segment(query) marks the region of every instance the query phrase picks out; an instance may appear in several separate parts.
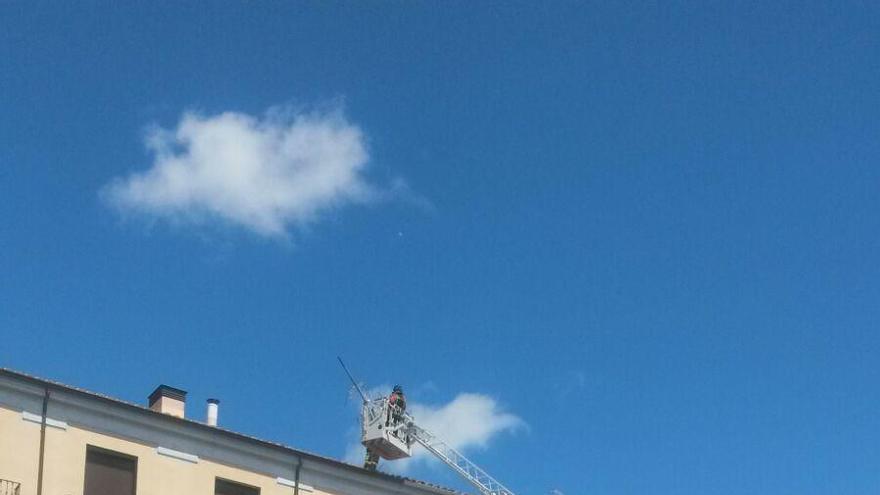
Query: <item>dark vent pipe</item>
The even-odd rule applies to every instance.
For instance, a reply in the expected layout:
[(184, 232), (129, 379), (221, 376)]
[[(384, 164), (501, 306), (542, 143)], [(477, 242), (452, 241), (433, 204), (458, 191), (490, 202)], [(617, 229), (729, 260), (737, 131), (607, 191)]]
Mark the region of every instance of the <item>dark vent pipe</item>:
[(298, 456), (298, 462), (295, 470), (294, 489), (294, 495), (299, 495), (300, 472), (303, 464), (301, 456)]
[(48, 385), (44, 387), (44, 393), (42, 405), (42, 411), (40, 437), (38, 472), (37, 487), (37, 495), (42, 495), (43, 476), (45, 452), (45, 443), (47, 419), (47, 415), (48, 403), (50, 394)]

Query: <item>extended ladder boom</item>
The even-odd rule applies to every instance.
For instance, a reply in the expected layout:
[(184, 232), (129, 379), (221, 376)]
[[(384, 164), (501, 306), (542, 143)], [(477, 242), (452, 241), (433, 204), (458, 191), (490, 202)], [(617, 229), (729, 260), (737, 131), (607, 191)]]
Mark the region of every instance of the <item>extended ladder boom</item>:
[(409, 416), (409, 435), (430, 452), (439, 458), (472, 484), (484, 495), (516, 495), (463, 455), (436, 436), (413, 422)]
[[(463, 477), (480, 491), (481, 495), (515, 495), (514, 493), (437, 436), (416, 424), (413, 418), (405, 412), (405, 408), (383, 397), (370, 400), (363, 391), (340, 358), (337, 358), (363, 400), (361, 417), (362, 423), (362, 444), (367, 448), (367, 459), (364, 464), (365, 469), (375, 470), (379, 458), (393, 460), (412, 456), (412, 444), (417, 442)], [(395, 388), (395, 392), (400, 393), (402, 398), (402, 390)]]

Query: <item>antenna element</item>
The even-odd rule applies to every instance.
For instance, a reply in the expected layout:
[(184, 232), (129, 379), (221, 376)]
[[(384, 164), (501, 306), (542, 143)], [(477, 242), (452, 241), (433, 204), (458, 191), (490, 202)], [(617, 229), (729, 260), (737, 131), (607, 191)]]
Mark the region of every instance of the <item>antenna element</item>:
[(364, 404), (367, 404), (369, 401), (364, 393), (349, 371), (345, 364), (341, 358), (342, 357), (336, 356), (339, 362), (344, 370), (357, 391), (360, 395), (362, 399)]

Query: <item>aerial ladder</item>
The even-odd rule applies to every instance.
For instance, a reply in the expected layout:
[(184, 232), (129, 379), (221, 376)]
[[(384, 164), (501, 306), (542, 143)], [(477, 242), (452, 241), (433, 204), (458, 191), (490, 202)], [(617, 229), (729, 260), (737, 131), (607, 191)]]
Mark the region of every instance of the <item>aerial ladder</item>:
[(362, 426), (362, 443), (367, 450), (366, 469), (375, 469), (379, 458), (393, 460), (410, 457), (413, 445), (417, 443), (442, 461), (475, 487), (483, 495), (515, 495), (513, 492), (439, 437), (417, 424), (413, 416), (397, 408), (384, 397), (369, 400), (340, 358), (340, 363), (352, 382), (362, 400), (361, 420)]

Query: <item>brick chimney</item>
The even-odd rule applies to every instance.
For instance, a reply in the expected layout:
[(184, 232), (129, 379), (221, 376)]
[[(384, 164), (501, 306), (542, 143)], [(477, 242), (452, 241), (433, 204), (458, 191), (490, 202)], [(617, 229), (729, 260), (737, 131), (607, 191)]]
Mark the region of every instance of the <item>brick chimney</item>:
[(149, 395), (149, 409), (180, 418), (185, 418), (185, 400), (187, 392), (176, 388), (165, 385), (160, 385)]

